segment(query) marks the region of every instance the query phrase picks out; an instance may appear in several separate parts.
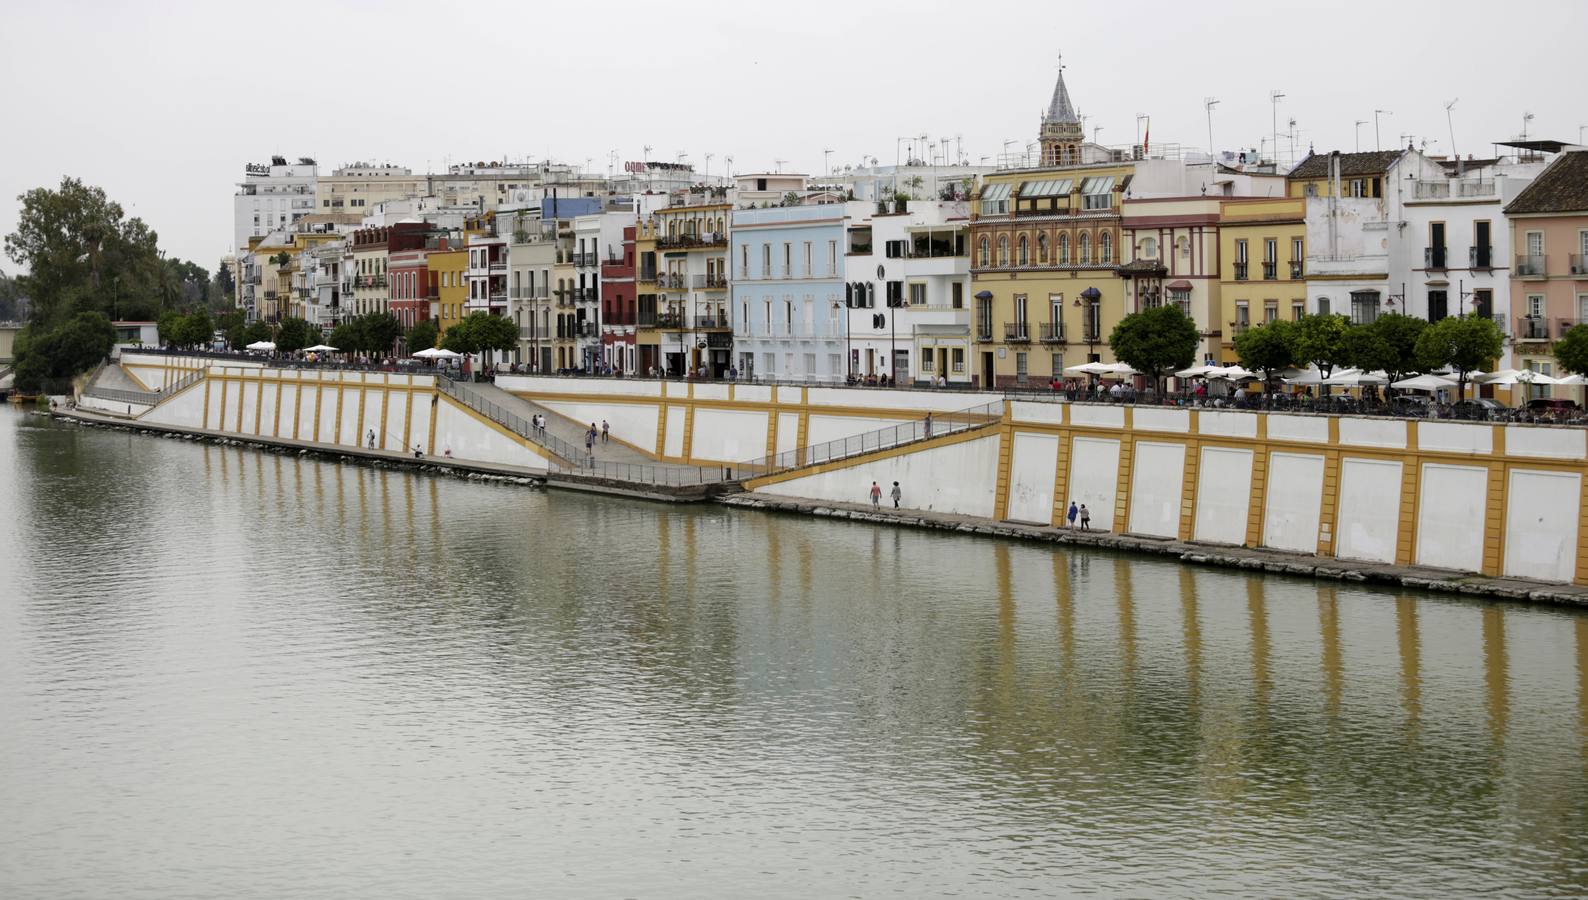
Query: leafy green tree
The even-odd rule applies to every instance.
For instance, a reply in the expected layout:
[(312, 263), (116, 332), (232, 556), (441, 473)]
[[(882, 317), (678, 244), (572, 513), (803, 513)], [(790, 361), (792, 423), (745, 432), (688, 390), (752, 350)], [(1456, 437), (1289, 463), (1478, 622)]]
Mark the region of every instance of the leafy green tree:
[(518, 343), (518, 330), (512, 321), (502, 316), (479, 312), (472, 315), (480, 317), (476, 325), (476, 338), (481, 350), (511, 351)]
[(1417, 357), (1416, 345), (1419, 338), (1430, 325), (1426, 320), (1397, 313), (1378, 316), (1373, 322), (1366, 326), (1377, 338), (1380, 346), (1380, 355), (1371, 366), (1361, 361), (1351, 360), (1351, 364), (1368, 371), (1383, 370), (1389, 375), (1391, 381), (1398, 380), (1420, 369)]
[(487, 314), (476, 312), (464, 317), (447, 329), (442, 336), (441, 347), (457, 353), (472, 354), (477, 352), (481, 349), (475, 336), (477, 316)]
[(319, 333), (317, 329), (301, 318), (289, 317), (282, 320), (277, 327), (275, 342), (279, 351), (292, 352), (319, 343)]
[(187, 316), (183, 317), (175, 332), (175, 342), (184, 347), (206, 347), (213, 341), (215, 327), (207, 309), (202, 308)]
[(406, 345), (410, 354), (425, 349), (435, 347), (439, 332), (435, 322), (427, 319), (417, 322), (408, 332), (406, 336)]
[(114, 345), (115, 330), (109, 319), (100, 312), (79, 312), (61, 325), (51, 328), (36, 322), (28, 324), (18, 335), (15, 346), (17, 360), (15, 369), (17, 389), (26, 392), (44, 391), (65, 392), (65, 381), (88, 370), (106, 358)]
[(1313, 364), (1325, 378), (1331, 377), (1334, 368), (1344, 358), (1342, 340), (1348, 325), (1348, 319), (1342, 315), (1319, 314), (1301, 317), (1290, 330), (1289, 337), (1291, 341), (1293, 358), (1297, 361)]
[(157, 322), (157, 333), (162, 344), (179, 344), (178, 338), (184, 317), (174, 309), (169, 309), (161, 312)]
[(1588, 325), (1581, 324), (1571, 327), (1554, 346), (1553, 354), (1561, 367), (1569, 373), (1580, 374), (1588, 374)]
[(271, 328), (266, 324), (256, 320), (242, 329), (241, 335), (235, 349), (244, 349), (247, 345), (263, 341), (270, 341), (272, 337)]
[(328, 344), (337, 347), (339, 351), (352, 353), (361, 352), (363, 337), (354, 321), (347, 321), (334, 327), (328, 338)]
[(1274, 375), (1294, 364), (1296, 357), (1294, 351), (1295, 342), (1291, 334), (1296, 324), (1283, 320), (1275, 320), (1249, 329), (1235, 336), (1234, 346), (1242, 365), (1248, 369), (1264, 373), (1265, 386), (1272, 392)]
[(220, 314), (216, 319), (215, 328), (224, 334), (226, 345), (233, 349), (240, 349), (243, 345), (242, 339), (247, 320), (242, 310), (231, 309)]
[(1449, 317), (1431, 325), (1417, 338), (1416, 353), (1418, 365), (1426, 371), (1447, 366), (1456, 369), (1458, 376), (1458, 396), (1464, 388), (1467, 372), (1479, 369), (1501, 354), (1503, 346), (1503, 334), (1490, 318), (1474, 314), (1469, 316)]
[(235, 291), (235, 281), (231, 270), (224, 260), (215, 269), (210, 292), (210, 299), (212, 304), (229, 309), (234, 308), (236, 304)]
[(4, 237), (5, 254), (28, 270), (19, 287), (32, 300), (31, 319), (49, 329), (61, 325), (83, 310), (129, 318), (154, 319), (164, 305), (162, 289), (166, 270), (158, 251), (156, 234), (139, 219), (126, 217), (121, 206), (108, 199), (104, 190), (64, 177), (58, 189), (36, 188), (19, 196), (20, 206), (16, 231)]
[(1109, 344), (1116, 358), (1154, 379), (1154, 385), (1161, 390), (1163, 380), (1168, 374), (1191, 365), (1195, 358), (1199, 339), (1195, 324), (1175, 305), (1164, 305), (1125, 316), (1114, 328), (1109, 338)]
[(402, 333), (401, 325), (395, 317), (387, 313), (376, 312), (363, 315), (358, 321), (358, 326), (362, 335), (362, 348), (365, 352), (377, 354), (388, 354), (392, 352), (394, 343)]

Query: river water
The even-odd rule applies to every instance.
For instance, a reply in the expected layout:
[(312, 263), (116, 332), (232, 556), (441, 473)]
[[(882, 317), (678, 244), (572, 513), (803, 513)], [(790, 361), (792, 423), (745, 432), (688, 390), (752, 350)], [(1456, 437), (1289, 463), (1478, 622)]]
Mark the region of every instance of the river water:
[(4, 409), (0, 427), (0, 897), (809, 897), (1190, 896), (1579, 896), (1588, 891), (1588, 620), (1583, 614), (1181, 566), (1175, 562), (711, 507), (684, 508), (387, 471), (58, 424)]

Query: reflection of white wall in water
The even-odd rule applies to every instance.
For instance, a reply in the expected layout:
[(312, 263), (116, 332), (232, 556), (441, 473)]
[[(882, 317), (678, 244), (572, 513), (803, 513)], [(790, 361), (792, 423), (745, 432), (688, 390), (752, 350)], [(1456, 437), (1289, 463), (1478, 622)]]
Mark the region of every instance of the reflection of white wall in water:
[(1134, 533), (1172, 538), (1178, 536), (1182, 502), (1185, 444), (1138, 441), (1135, 446), (1130, 499), (1129, 530)]
[(1504, 575), (1565, 582), (1575, 577), (1580, 510), (1581, 474), (1573, 473), (1512, 469), (1509, 474), (1505, 531)]
[(1112, 531), (1120, 460), (1120, 441), (1112, 439), (1076, 437), (1072, 439), (1069, 497), (1063, 499), (1066, 511), (1070, 501), (1087, 506), (1091, 514), (1091, 527), (1095, 530)]
[(1318, 546), (1324, 460), (1322, 456), (1274, 453), (1270, 457), (1262, 545), (1276, 549), (1315, 553)]
[(1480, 569), (1482, 563), (1488, 469), (1484, 467), (1423, 464), (1417, 527), (1417, 565), (1471, 571)]
[(1058, 436), (1037, 434), (1017, 433), (1013, 442), (1008, 508), (1008, 519), (1015, 521), (1047, 525), (1052, 523), (1054, 506), (1053, 491), (1059, 441)]
[(691, 458), (720, 462), (741, 462), (765, 456), (765, 445), (768, 426), (767, 413), (763, 411), (717, 409), (697, 407), (694, 412), (692, 435)]
[(1341, 462), (1335, 552), (1339, 558), (1389, 563), (1395, 562), (1400, 518), (1400, 502), (1403, 468), (1399, 461), (1347, 458)]
[(1249, 511), (1251, 481), (1254, 451), (1220, 447), (1202, 447), (1199, 468), (1194, 537), (1199, 541), (1241, 545), (1245, 541)]
[(990, 518), (994, 512), (1000, 436), (994, 435), (886, 458), (855, 466), (787, 480), (757, 489), (758, 493), (836, 502), (869, 503), (870, 484), (875, 480), (883, 490), (885, 504), (892, 506), (888, 496), (893, 481), (900, 481), (904, 507)]

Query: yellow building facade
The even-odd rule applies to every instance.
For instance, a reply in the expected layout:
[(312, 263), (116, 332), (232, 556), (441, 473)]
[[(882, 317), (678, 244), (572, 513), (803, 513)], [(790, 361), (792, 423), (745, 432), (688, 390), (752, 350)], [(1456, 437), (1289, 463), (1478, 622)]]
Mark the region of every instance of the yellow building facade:
[(458, 323), (465, 314), (465, 306), (468, 294), (465, 274), (468, 262), (468, 250), (462, 247), (448, 250), (430, 250), (426, 259), (430, 282), (434, 286), (435, 318), (440, 333), (444, 334), (449, 327)]
[(1219, 316), (1216, 324), (1221, 332), (1217, 357), (1222, 364), (1237, 362), (1234, 346), (1236, 336), (1253, 326), (1278, 319), (1297, 320), (1306, 314), (1305, 249), (1305, 197), (1294, 196), (1282, 198), (1230, 198), (1222, 200), (1219, 216)]

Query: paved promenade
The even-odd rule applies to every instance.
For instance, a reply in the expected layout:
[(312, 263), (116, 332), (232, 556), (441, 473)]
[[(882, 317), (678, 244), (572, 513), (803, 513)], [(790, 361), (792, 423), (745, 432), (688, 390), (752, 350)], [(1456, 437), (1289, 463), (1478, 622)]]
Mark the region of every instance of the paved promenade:
[(1184, 563), (1255, 570), (1330, 580), (1385, 583), (1409, 588), (1567, 606), (1588, 607), (1588, 587), (1491, 577), (1432, 568), (1332, 559), (1266, 549), (1197, 543), (1125, 534), (1039, 526), (913, 509), (872, 508), (868, 503), (837, 503), (749, 493), (721, 497), (718, 502), (731, 506), (827, 517), (895, 526), (943, 530), (996, 537), (1015, 538), (1174, 557)]

